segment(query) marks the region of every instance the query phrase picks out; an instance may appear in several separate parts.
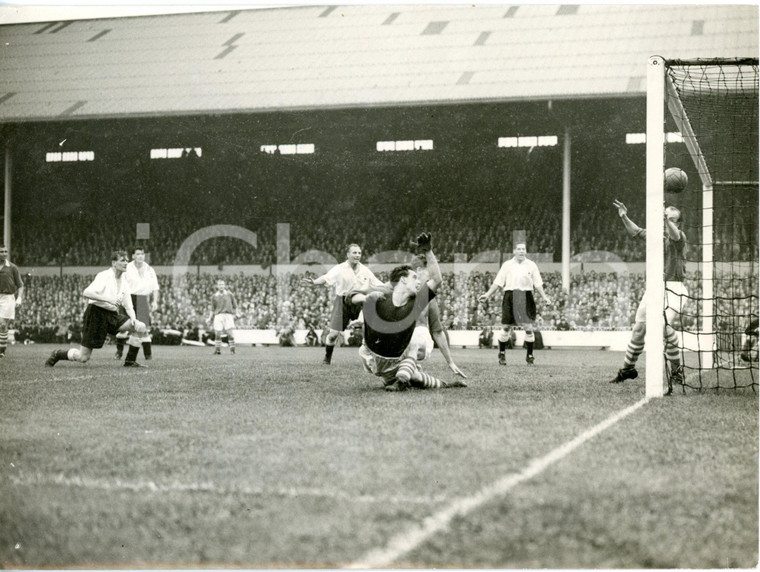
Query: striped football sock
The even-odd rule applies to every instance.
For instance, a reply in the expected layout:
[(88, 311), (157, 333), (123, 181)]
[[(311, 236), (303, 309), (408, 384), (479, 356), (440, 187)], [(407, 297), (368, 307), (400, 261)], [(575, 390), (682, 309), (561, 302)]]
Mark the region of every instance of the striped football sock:
[(635, 365), (644, 348), (644, 342), (634, 342), (632, 339), (628, 344), (624, 360), (624, 368), (631, 368), (635, 367)]
[(671, 362), (678, 362), (680, 365), (680, 350), (678, 338), (672, 327), (665, 327), (666, 358)]

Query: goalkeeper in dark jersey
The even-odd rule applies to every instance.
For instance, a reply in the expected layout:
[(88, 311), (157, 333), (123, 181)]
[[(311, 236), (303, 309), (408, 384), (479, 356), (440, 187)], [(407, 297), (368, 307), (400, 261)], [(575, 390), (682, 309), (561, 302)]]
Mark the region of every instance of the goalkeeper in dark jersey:
[[(684, 384), (683, 367), (681, 363), (678, 338), (672, 325), (677, 315), (681, 313), (682, 301), (689, 294), (683, 282), (685, 274), (685, 259), (686, 235), (680, 230), (681, 214), (677, 207), (669, 206), (664, 210), (664, 232), (665, 248), (664, 255), (665, 305), (665, 352), (670, 371), (667, 382), (668, 386), (667, 395), (672, 394), (673, 383)], [(620, 383), (628, 379), (635, 379), (638, 375), (635, 365), (644, 348), (646, 329), (646, 306), (647, 296), (645, 292), (638, 306), (631, 337), (626, 352), (623, 366), (609, 383)], [(634, 223), (627, 217), (627, 207), (616, 199), (613, 203), (624, 226), (629, 235), (635, 238), (645, 239), (647, 231)]]
[(402, 391), (410, 387), (425, 388), (466, 387), (466, 383), (460, 380), (445, 382), (422, 371), (417, 364), (417, 345), (411, 343), (417, 320), (431, 301), (442, 281), (440, 269), (436, 258), (432, 251), (431, 237), (430, 233), (422, 233), (416, 240), (417, 249), (426, 257), (429, 278), (426, 283), (421, 285), (417, 274), (408, 264), (394, 268), (390, 277), (390, 290), (369, 292), (373, 288), (369, 285), (362, 291), (349, 292), (352, 303), (362, 304), (364, 316), (364, 340), (360, 352), (365, 370), (383, 379), (386, 391)]

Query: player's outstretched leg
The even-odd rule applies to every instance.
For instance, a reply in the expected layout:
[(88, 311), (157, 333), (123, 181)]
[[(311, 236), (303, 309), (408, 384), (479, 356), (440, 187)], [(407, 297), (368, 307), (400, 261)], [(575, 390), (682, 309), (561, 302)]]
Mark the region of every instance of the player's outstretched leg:
[(418, 365), (414, 358), (407, 358), (401, 361), (396, 374), (396, 382), (385, 389), (389, 391), (401, 391), (410, 386), (425, 389), (433, 389), (459, 387), (467, 387), (467, 384), (461, 380), (456, 380), (452, 382), (445, 382), (420, 370)]
[(90, 358), (92, 353), (92, 349), (81, 346), (79, 349), (71, 348), (67, 350), (54, 350), (46, 361), (44, 366), (51, 367), (55, 366), (57, 362), (66, 360), (71, 361), (76, 361), (82, 363), (86, 363)]
[(638, 373), (635, 367), (636, 362), (643, 351), (646, 328), (645, 322), (637, 322), (633, 327), (631, 340), (629, 342), (625, 355), (623, 368), (620, 369), (610, 383), (621, 383), (628, 379), (634, 379), (638, 377)]

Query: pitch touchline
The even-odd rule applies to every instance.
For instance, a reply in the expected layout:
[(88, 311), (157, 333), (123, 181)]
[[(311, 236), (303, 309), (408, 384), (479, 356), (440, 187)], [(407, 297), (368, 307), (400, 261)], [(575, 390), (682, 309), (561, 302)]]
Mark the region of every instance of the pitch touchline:
[(378, 496), (370, 495), (352, 495), (346, 492), (315, 488), (246, 486), (236, 487), (219, 487), (210, 482), (188, 483), (173, 481), (169, 483), (157, 483), (153, 481), (126, 481), (119, 479), (106, 480), (75, 476), (69, 477), (63, 474), (44, 475), (40, 473), (28, 475), (22, 474), (9, 476), (9, 480), (16, 486), (54, 485), (111, 491), (116, 490), (127, 490), (135, 492), (172, 493), (178, 492), (224, 494), (238, 494), (262, 496), (271, 495), (293, 498), (302, 497), (317, 497), (364, 503), (429, 504), (441, 503), (446, 500), (444, 496), (432, 497)]
[(474, 495), (460, 499), (425, 519), (422, 524), (413, 526), (390, 539), (386, 546), (370, 551), (357, 561), (340, 566), (341, 568), (360, 569), (384, 568), (411, 551), (436, 534), (448, 527), (453, 518), (466, 515), (494, 498), (505, 495), (513, 487), (538, 475), (551, 465), (563, 458), (587, 441), (635, 411), (648, 402), (650, 398), (644, 398), (633, 405), (617, 413), (542, 457), (533, 461), (520, 473), (508, 475), (483, 488)]

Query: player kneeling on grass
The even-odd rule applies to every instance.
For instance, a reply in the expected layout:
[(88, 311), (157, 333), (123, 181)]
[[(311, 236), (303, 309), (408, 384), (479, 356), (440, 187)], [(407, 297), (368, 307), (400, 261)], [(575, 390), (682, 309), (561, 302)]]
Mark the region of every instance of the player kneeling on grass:
[[(52, 352), (45, 365), (51, 367), (61, 360), (77, 361), (84, 363), (89, 361), (93, 350), (102, 348), (108, 334), (115, 335), (120, 332), (127, 331), (140, 334), (146, 331), (146, 326), (136, 318), (128, 286), (123, 277), (128, 262), (127, 251), (113, 251), (111, 259), (111, 268), (98, 273), (90, 285), (84, 290), (83, 295), (88, 301), (83, 319), (82, 342), (79, 349), (57, 350)], [(128, 367), (146, 367), (134, 361), (130, 361), (129, 355), (123, 366)]]
[(417, 239), (417, 247), (426, 257), (430, 279), (421, 286), (417, 273), (408, 265), (396, 267), (390, 275), (391, 287), (389, 291), (369, 291), (373, 286), (366, 286), (364, 291), (354, 291), (349, 293), (352, 303), (361, 304), (365, 319), (364, 341), (359, 351), (365, 370), (383, 379), (386, 391), (402, 391), (411, 386), (421, 388), (466, 387), (464, 381), (445, 382), (423, 372), (419, 367), (417, 361), (418, 344), (411, 344), (417, 320), (433, 298), (442, 281), (440, 269), (431, 248), (431, 234), (423, 233)]

